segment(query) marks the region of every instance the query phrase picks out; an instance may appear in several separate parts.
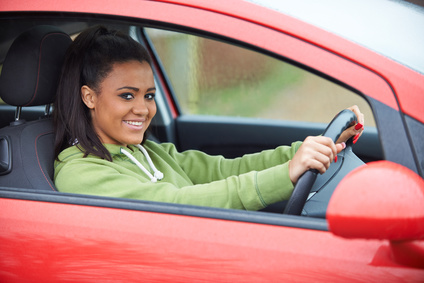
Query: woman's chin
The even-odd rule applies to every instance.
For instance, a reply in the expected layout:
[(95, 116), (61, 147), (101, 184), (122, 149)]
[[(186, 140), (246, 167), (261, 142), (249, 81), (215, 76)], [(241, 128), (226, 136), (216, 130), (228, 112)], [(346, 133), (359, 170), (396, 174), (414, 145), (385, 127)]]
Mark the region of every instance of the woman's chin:
[(125, 143), (125, 144), (130, 145), (134, 145), (141, 144), (143, 140), (143, 135), (141, 138), (139, 137), (131, 139), (128, 139)]

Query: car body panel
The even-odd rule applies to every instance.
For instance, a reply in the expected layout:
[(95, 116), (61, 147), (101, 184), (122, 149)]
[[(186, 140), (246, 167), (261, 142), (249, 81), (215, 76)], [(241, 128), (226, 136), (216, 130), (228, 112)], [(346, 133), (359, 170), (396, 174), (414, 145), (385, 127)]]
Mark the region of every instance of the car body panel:
[[(249, 278), (249, 282), (266, 282), (286, 279), (328, 281), (343, 281), (349, 279), (353, 272), (357, 281), (372, 281), (384, 277), (387, 281), (401, 279), (411, 282), (424, 275), (424, 271), (419, 269), (403, 270), (391, 261), (390, 257), (381, 252), (386, 246), (382, 240), (347, 240), (332, 235), (327, 232), (230, 221), (209, 219), (157, 213), (74, 205), (66, 205), (33, 201), (1, 199), (2, 212), (1, 217), (2, 228), (0, 232), (2, 256), (0, 269), (3, 282), (14, 280), (17, 274), (22, 281), (49, 281), (64, 280), (84, 282), (88, 281), (118, 279), (124, 281), (152, 280), (180, 282), (197, 279), (205, 282), (239, 280)], [(8, 260), (14, 258), (13, 263)]]

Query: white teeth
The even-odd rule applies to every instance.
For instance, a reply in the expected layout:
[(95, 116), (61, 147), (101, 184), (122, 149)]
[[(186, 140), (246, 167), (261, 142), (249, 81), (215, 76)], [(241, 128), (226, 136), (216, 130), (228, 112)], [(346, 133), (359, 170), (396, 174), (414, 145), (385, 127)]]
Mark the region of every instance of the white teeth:
[(129, 121), (123, 121), (126, 123), (131, 125), (140, 126), (144, 123), (141, 122)]

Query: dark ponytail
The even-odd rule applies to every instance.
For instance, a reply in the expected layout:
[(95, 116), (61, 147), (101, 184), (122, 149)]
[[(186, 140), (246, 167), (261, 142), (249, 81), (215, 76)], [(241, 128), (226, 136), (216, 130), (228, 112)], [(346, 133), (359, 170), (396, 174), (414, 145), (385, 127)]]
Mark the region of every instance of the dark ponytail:
[(104, 159), (111, 160), (110, 154), (102, 144), (92, 125), (89, 108), (83, 103), (81, 97), (81, 86), (86, 85), (96, 91), (100, 91), (99, 87), (104, 78), (106, 78), (112, 69), (114, 63), (121, 63), (134, 60), (141, 62), (148, 62), (151, 66), (151, 60), (145, 48), (140, 44), (127, 35), (114, 30), (110, 30), (102, 26), (96, 26), (86, 30), (79, 35), (67, 50), (57, 91), (57, 95), (54, 107), (55, 145), (55, 156), (57, 160), (60, 152), (73, 144), (78, 144), (78, 147), (87, 155), (92, 154), (100, 157)]

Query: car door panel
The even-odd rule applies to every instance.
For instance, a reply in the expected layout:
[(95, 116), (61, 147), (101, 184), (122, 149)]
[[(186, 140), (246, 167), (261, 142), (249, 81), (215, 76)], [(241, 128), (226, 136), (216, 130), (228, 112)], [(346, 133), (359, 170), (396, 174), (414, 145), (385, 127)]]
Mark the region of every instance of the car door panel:
[[(41, 281), (72, 280), (82, 282), (96, 280), (150, 281), (154, 280), (180, 282), (199, 280), (210, 282), (248, 279), (252, 282), (266, 282), (292, 279), (329, 281), (351, 279), (353, 274), (357, 280), (372, 281), (385, 276), (386, 280), (399, 278), (415, 280), (424, 274), (422, 270), (406, 270), (390, 262), (390, 257), (379, 251), (385, 247), (384, 241), (348, 240), (336, 237), (325, 231), (252, 223), (124, 209), (1, 198), (0, 203), (2, 208), (0, 233), (2, 257), (0, 261), (0, 278), (4, 281), (14, 280)], [(294, 222), (297, 217), (281, 216)]]

